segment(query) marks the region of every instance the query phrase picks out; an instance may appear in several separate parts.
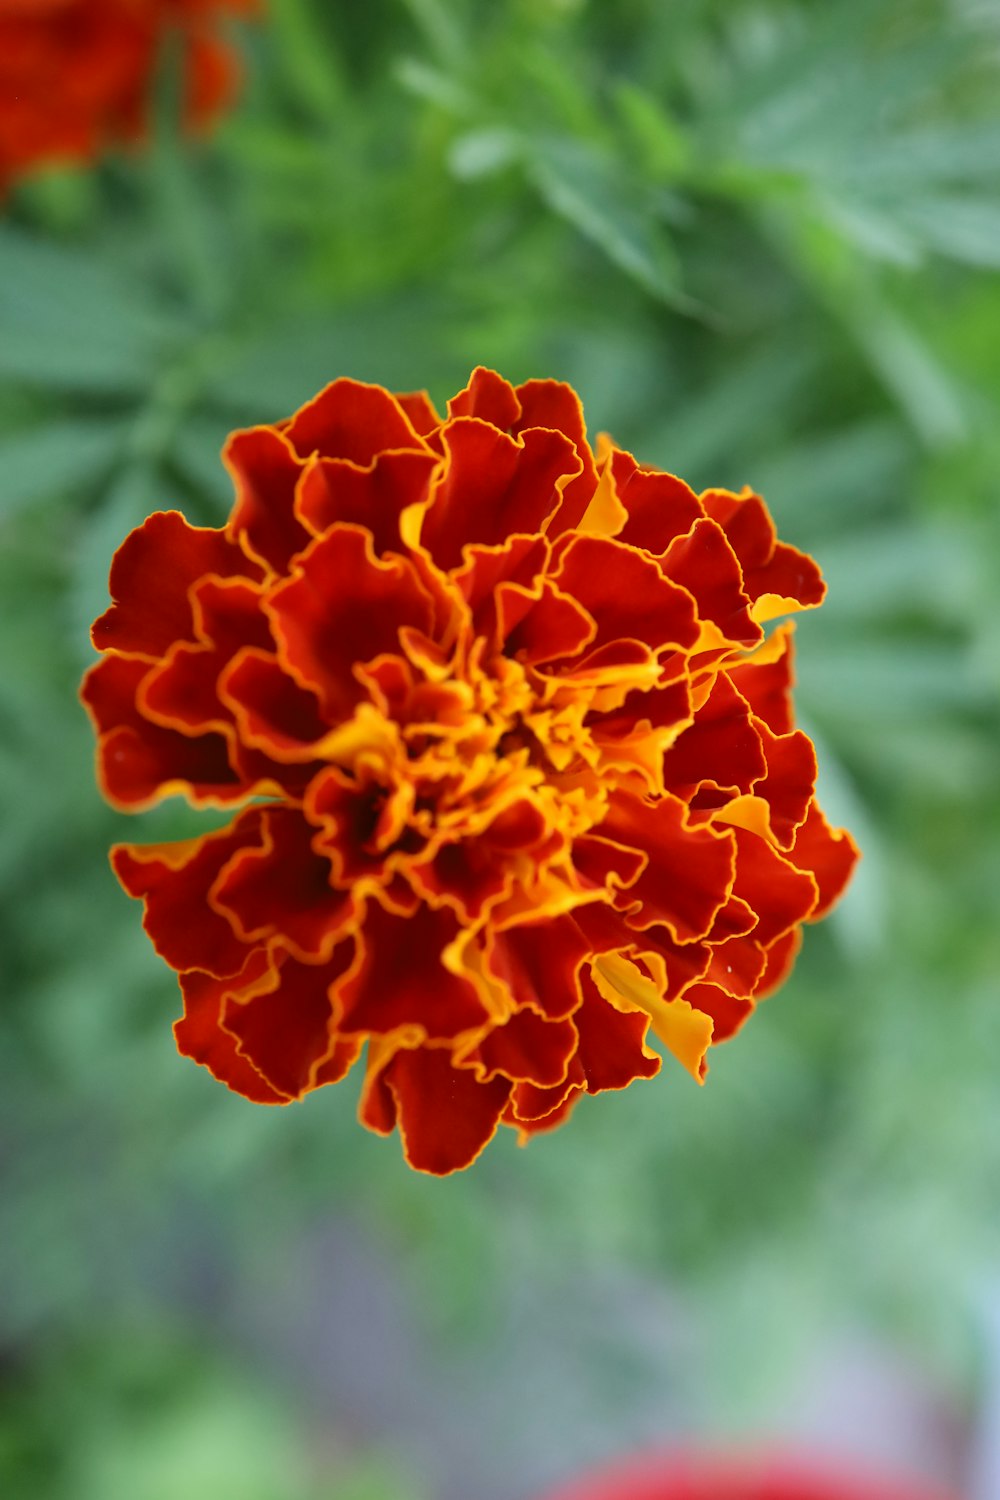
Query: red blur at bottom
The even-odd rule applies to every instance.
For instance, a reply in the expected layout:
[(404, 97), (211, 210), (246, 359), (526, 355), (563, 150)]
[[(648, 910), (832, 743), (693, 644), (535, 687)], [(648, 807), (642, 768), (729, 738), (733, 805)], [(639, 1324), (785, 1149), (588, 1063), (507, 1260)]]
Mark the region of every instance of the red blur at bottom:
[(956, 1494), (929, 1488), (913, 1480), (872, 1475), (831, 1457), (823, 1460), (769, 1455), (723, 1459), (688, 1452), (645, 1456), (583, 1475), (539, 1496), (534, 1500), (960, 1500)]

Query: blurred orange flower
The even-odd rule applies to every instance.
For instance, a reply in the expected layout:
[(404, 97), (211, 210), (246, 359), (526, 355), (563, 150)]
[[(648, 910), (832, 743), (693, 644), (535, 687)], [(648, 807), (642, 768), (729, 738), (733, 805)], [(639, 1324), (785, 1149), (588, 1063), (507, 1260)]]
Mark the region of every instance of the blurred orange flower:
[(814, 798), (814, 746), (791, 722), (791, 624), (764, 635), (765, 621), (820, 603), (825, 589), (814, 561), (777, 539), (765, 505), (754, 493), (695, 492), (674, 476), (645, 468), (604, 438), (592, 454), (576, 394), (554, 380), (512, 385), (480, 368), (441, 418), (428, 400), (341, 378), (287, 420), (233, 434), (224, 451), (237, 496), (225, 529), (194, 529), (176, 511), (152, 515), (119, 549), (110, 572), (113, 604), (92, 630), (102, 657), (82, 689), (98, 735), (101, 786), (117, 808), (138, 810), (179, 791), (195, 805), (241, 808), (229, 827), (183, 844), (116, 847), (112, 862), (124, 887), (145, 902), (145, 927), (162, 958), (180, 973), (185, 1015), (175, 1027), (179, 1047), (248, 1099), (282, 1103), (344, 1076), (367, 1044), (360, 1119), (381, 1134), (399, 1125), (408, 1162), (433, 1174), (467, 1167), (503, 1123), (527, 1137), (562, 1123), (583, 1094), (623, 1087), (660, 1069), (649, 1032), (700, 1081), (709, 1044), (729, 1038), (790, 969), (804, 922), (820, 917), (842, 891), (857, 856), (849, 835), (830, 830)]
[(221, 16), (253, 14), (259, 7), (258, 0), (0, 0), (0, 195), (18, 177), (46, 165), (91, 161), (112, 142), (133, 141), (145, 135), (153, 76), (168, 32), (175, 32), (182, 47), (186, 122), (193, 127), (205, 126), (232, 97), (238, 79), (237, 59), (218, 33)]

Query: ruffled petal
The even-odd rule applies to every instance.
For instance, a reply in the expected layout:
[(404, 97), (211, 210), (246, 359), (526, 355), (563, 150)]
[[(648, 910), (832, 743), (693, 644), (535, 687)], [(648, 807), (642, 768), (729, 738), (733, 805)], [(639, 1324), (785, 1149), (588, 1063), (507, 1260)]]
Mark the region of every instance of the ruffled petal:
[(222, 1012), (222, 1029), (235, 1039), (240, 1056), (245, 1058), (275, 1091), (292, 1100), (317, 1085), (321, 1069), (330, 1083), (344, 1076), (361, 1051), (360, 1040), (339, 1041), (334, 1033), (330, 988), (351, 960), (352, 944), (346, 944), (327, 964), (303, 964), (288, 956), (272, 962), (255, 984), (225, 999)]
[(210, 888), (209, 900), (213, 908), (221, 913), (244, 942), (259, 943), (278, 937), (294, 956), (306, 963), (328, 960), (335, 946), (359, 926), (361, 905), (350, 892), (333, 888), (331, 861), (315, 849), (316, 830), (296, 808), (272, 807), (260, 809), (256, 843), (244, 843), (227, 861)]
[(315, 542), (297, 562), (289, 581), (272, 592), (267, 604), (290, 673), (304, 687), (316, 693), (322, 713), (335, 722), (346, 716), (365, 694), (353, 671), (356, 662), (368, 661), (387, 651), (399, 651), (401, 628), (429, 629), (432, 619), (432, 605), (412, 566), (402, 557), (375, 558), (370, 535), (365, 529), (351, 525), (338, 525)]
[(110, 654), (89, 670), (80, 694), (98, 733), (98, 773), (103, 793), (114, 806), (131, 811), (147, 807), (169, 795), (180, 793), (197, 805), (221, 805), (244, 800), (251, 788), (230, 762), (226, 736), (216, 732), (195, 736), (153, 723), (139, 711), (136, 700), (151, 669), (148, 661)]
[(337, 989), (340, 1031), (346, 1036), (367, 1035), (384, 1036), (405, 1028), (433, 1040), (453, 1040), (468, 1030), (483, 1026), (489, 1020), (478, 991), (470, 979), (448, 967), (445, 954), (460, 932), (460, 923), (452, 911), (421, 907), (410, 916), (387, 911), (377, 901), (370, 901), (356, 937), (357, 951), (353, 968)]
[(461, 562), (464, 546), (475, 543), (495, 545), (516, 534), (542, 532), (560, 502), (561, 488), (579, 473), (580, 464), (574, 444), (562, 433), (532, 428), (516, 438), (477, 418), (455, 418), (442, 429), (445, 463), (420, 526), (419, 539), (441, 569), (454, 568)]
[(176, 642), (194, 640), (195, 626), (190, 588), (204, 578), (258, 577), (261, 571), (222, 530), (193, 527), (176, 511), (154, 513), (127, 537), (114, 556), (108, 585), (114, 604), (93, 624), (92, 641), (98, 651), (112, 650), (155, 658), (163, 656)]
[(228, 829), (186, 842), (145, 846), (117, 845), (112, 851), (112, 865), (127, 894), (145, 901), (144, 926), (157, 952), (176, 970), (200, 969), (218, 978), (239, 974), (248, 958), (248, 938), (239, 935), (233, 924), (209, 902), (209, 893), (227, 862), (240, 851), (254, 848), (260, 834), (262, 813), (253, 808), (242, 814)]
[(174, 1035), (179, 1053), (208, 1068), (214, 1077), (245, 1098), (256, 1103), (281, 1104), (288, 1102), (288, 1096), (272, 1087), (247, 1058), (239, 1053), (235, 1036), (223, 1030), (220, 1023), (221, 1009), (228, 994), (256, 982), (267, 966), (267, 958), (262, 949), (251, 956), (243, 973), (235, 978), (222, 979), (197, 971), (181, 974), (180, 980), (184, 1004), (184, 1016), (174, 1023)]
[(860, 856), (856, 843), (846, 830), (832, 830), (818, 805), (812, 802), (808, 815), (796, 833), (789, 856), (798, 868), (807, 871), (813, 876), (819, 893), (815, 904), (810, 913), (810, 920), (817, 920), (826, 914), (842, 893)]
[[(385, 1133), (398, 1123), (406, 1160), (412, 1168), (435, 1175), (446, 1175), (469, 1166), (494, 1136), (511, 1091), (511, 1083), (499, 1075), (481, 1083), (470, 1068), (456, 1068), (445, 1050), (422, 1048), (397, 1050), (377, 1077), (377, 1083), (368, 1082), (362, 1102), (362, 1120), (370, 1127)], [(377, 1087), (384, 1092), (377, 1104), (371, 1100)]]

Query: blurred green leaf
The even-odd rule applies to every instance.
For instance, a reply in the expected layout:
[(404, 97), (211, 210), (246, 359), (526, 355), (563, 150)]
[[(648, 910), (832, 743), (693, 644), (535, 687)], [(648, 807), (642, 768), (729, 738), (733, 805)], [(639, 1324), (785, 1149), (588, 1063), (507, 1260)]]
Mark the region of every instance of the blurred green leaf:
[(129, 391), (144, 386), (178, 335), (178, 324), (164, 313), (149, 290), (134, 282), (123, 269), (84, 251), (55, 246), (8, 227), (0, 227), (0, 376), (61, 389), (99, 391)]
[(127, 427), (123, 422), (105, 419), (86, 420), (70, 418), (37, 425), (25, 431), (0, 436), (0, 519), (37, 501), (70, 494), (81, 504), (112, 468), (121, 450)]

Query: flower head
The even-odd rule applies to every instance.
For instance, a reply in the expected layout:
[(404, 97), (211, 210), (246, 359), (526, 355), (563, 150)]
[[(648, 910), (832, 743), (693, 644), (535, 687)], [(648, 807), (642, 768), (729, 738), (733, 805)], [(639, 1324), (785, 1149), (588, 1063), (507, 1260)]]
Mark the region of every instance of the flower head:
[(813, 560), (779, 540), (759, 496), (693, 490), (602, 440), (592, 454), (576, 394), (553, 380), (516, 386), (480, 368), (441, 419), (425, 395), (394, 396), (379, 387), (338, 379), (288, 420), (234, 433), (223, 454), (237, 494), (225, 529), (194, 529), (176, 511), (152, 515), (119, 549), (110, 572), (113, 604), (92, 630), (102, 657), (82, 689), (98, 734), (100, 783), (116, 807), (139, 810), (176, 791), (197, 805), (234, 808), (229, 827), (184, 844), (116, 847), (112, 862), (125, 889), (145, 902), (145, 927), (159, 953), (180, 975), (185, 1015), (175, 1026), (178, 1047), (247, 1098), (276, 1104), (342, 1078), (366, 1046), (360, 1119), (381, 1134), (399, 1125), (410, 1164), (440, 1174), (469, 1165), (502, 1122), (527, 1137), (562, 1123), (583, 1094), (623, 1087), (660, 1069), (650, 1032), (700, 1081), (709, 1044), (729, 1038), (790, 969), (804, 922), (822, 916), (843, 888), (857, 855), (848, 834), (831, 831), (814, 799), (814, 747), (791, 723), (791, 625), (764, 636), (764, 621), (820, 603), (825, 588)]
[(182, 49), (185, 119), (193, 128), (207, 124), (233, 95), (237, 79), (236, 59), (219, 35), (222, 16), (250, 14), (257, 8), (255, 0), (0, 0), (0, 195), (16, 177), (49, 164), (91, 161), (112, 142), (139, 140), (146, 132), (152, 80), (167, 33), (176, 33)]

